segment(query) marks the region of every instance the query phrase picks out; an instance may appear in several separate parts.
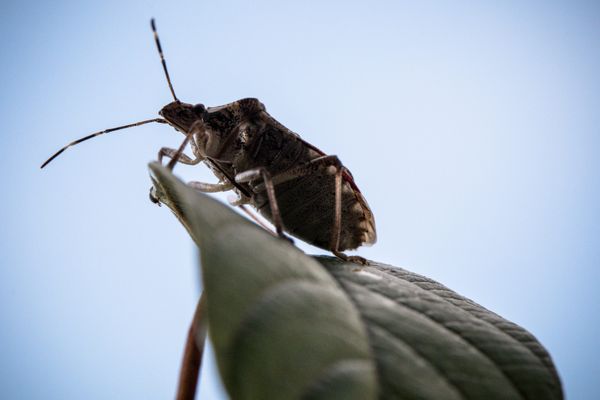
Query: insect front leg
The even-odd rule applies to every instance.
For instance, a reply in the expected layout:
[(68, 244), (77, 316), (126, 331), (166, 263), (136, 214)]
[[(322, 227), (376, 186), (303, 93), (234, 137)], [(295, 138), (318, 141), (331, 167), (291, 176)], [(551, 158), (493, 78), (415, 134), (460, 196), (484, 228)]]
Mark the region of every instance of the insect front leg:
[[(191, 127), (186, 135), (184, 140), (177, 150), (164, 147), (160, 149), (158, 156), (158, 160), (162, 165), (162, 160), (163, 156), (167, 156), (171, 158), (171, 160), (166, 167), (170, 170), (172, 170), (178, 161), (190, 165), (195, 165), (204, 160), (205, 158), (199, 151), (196, 144), (197, 136), (203, 133), (201, 121), (196, 121)], [(160, 202), (155, 193), (155, 188), (151, 186), (150, 190), (149, 197), (152, 202), (160, 206)], [(193, 159), (182, 152), (189, 142), (190, 142), (195, 159)], [(195, 182), (199, 187), (206, 188), (211, 186), (212, 192), (228, 190), (230, 189), (214, 190), (214, 184), (204, 184), (200, 182)]]
[[(181, 152), (178, 157), (178, 162), (189, 165), (195, 165), (201, 162), (203, 159), (197, 156), (193, 159), (187, 155)], [(164, 147), (159, 150), (158, 156), (158, 160), (162, 165), (162, 160), (164, 156), (166, 156), (172, 159), (177, 155), (178, 150), (170, 148)]]
[[(206, 159), (200, 152), (198, 148), (197, 143), (200, 137), (205, 134), (202, 121), (198, 120), (192, 124), (183, 142), (178, 149), (174, 149), (165, 147), (161, 148), (158, 155), (158, 160), (162, 165), (162, 158), (167, 155), (171, 160), (168, 165), (168, 169), (172, 169), (178, 161), (179, 162), (189, 165), (195, 165)], [(182, 152), (187, 145), (189, 141), (193, 154), (195, 158), (193, 159)]]

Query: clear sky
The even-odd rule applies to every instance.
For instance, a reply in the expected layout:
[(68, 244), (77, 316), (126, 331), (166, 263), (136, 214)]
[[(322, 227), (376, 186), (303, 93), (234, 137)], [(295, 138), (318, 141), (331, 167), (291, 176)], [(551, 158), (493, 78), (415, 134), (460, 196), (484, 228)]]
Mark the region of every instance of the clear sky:
[[(217, 106), (247, 96), (260, 98), (273, 116), (323, 150), (336, 155), (349, 167), (375, 214), (380, 242), (358, 254), (429, 276), (531, 331), (550, 350), (570, 399), (599, 399), (600, 275), (600, 137), (600, 6), (594, 1), (416, 2), (388, 1), (271, 1), (107, 2), (66, 2), (5, 1), (0, 5), (2, 158), (4, 204), (0, 209), (0, 382), (3, 398), (52, 399), (163, 399), (173, 396), (186, 331), (199, 293), (195, 247), (171, 213), (148, 202), (148, 165), (162, 146), (177, 147), (182, 137), (165, 125), (149, 125), (95, 139), (70, 150), (41, 172), (38, 166), (55, 150), (72, 140), (98, 130), (153, 117), (171, 99), (150, 33), (149, 18), (155, 16), (177, 95), (183, 100)], [(202, 376), (202, 398), (221, 398), (213, 363), (209, 362)], [(183, 178), (215, 182), (205, 166), (176, 169)], [(308, 253), (323, 252), (301, 244)]]

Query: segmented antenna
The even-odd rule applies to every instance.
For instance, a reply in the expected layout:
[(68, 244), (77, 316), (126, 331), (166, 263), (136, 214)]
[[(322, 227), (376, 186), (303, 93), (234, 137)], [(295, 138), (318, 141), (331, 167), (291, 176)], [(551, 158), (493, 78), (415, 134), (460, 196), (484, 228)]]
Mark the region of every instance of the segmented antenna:
[(154, 17), (151, 20), (151, 26), (154, 36), (154, 37), (160, 57), (161, 61), (166, 77), (170, 90), (175, 101), (179, 102), (179, 101), (175, 94), (170, 78), (167, 68), (165, 59), (163, 53), (159, 38), (157, 32)]
[(145, 124), (154, 122), (161, 123), (167, 123), (167, 121), (161, 118), (157, 118), (155, 119), (151, 119), (113, 128), (112, 128), (97, 132), (76, 140), (63, 147), (42, 164), (40, 168), (43, 168), (49, 163), (70, 147), (80, 143), (97, 136), (107, 133), (123, 129), (139, 126)]

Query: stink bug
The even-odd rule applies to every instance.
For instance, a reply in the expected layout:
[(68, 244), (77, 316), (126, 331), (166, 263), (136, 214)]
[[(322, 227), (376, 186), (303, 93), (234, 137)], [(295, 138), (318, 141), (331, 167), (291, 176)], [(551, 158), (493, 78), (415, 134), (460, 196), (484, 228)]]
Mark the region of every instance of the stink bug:
[[(177, 162), (192, 165), (204, 162), (219, 179), (219, 183), (188, 182), (190, 186), (202, 192), (234, 191), (238, 196), (229, 203), (244, 208), (244, 204), (251, 204), (268, 220), (272, 222), (278, 235), (285, 238), (284, 231), (318, 247), (329, 250), (340, 258), (363, 262), (361, 257), (348, 257), (342, 251), (376, 242), (375, 224), (372, 212), (349, 172), (335, 155), (328, 155), (304, 140), (269, 115), (261, 102), (253, 98), (246, 98), (218, 107), (206, 107), (200, 103), (194, 105), (182, 102), (176, 98), (154, 22), (151, 20), (152, 31), (169, 88), (174, 100), (159, 111), (160, 118), (150, 119), (94, 133), (70, 143), (58, 151), (42, 164), (41, 169), (68, 148), (93, 137), (114, 131), (154, 122), (168, 124), (186, 136), (179, 149), (161, 148), (157, 155), (160, 162), (165, 156), (171, 158), (168, 166), (171, 170)], [(182, 153), (189, 143), (193, 157)], [(150, 199), (158, 203), (151, 189)]]

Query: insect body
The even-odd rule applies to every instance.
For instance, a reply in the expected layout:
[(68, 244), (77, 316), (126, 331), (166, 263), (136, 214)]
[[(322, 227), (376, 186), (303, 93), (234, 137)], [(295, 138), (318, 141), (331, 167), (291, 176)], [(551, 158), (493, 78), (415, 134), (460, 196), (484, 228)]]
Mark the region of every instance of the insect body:
[[(341, 258), (348, 259), (341, 251), (356, 248), (364, 244), (371, 244), (377, 241), (373, 214), (350, 174), (335, 155), (327, 155), (295, 134), (269, 115), (261, 102), (253, 98), (242, 99), (226, 105), (206, 108), (201, 104), (193, 105), (179, 101), (175, 96), (153, 20), (152, 22), (156, 43), (171, 92), (175, 100), (161, 109), (159, 114), (162, 118), (148, 120), (91, 134), (64, 147), (44, 163), (43, 167), (70, 146), (104, 133), (152, 122), (167, 123), (187, 136), (179, 149), (161, 148), (158, 157), (161, 162), (164, 156), (171, 158), (169, 165), (172, 169), (176, 162), (193, 165), (204, 161), (219, 179), (219, 183), (190, 182), (189, 185), (202, 192), (215, 192), (233, 190), (238, 197), (231, 205), (251, 204), (267, 219), (273, 223), (279, 235), (284, 237), (283, 230), (318, 247), (329, 250)], [(193, 156), (182, 153), (189, 142)], [(158, 201), (151, 192), (151, 200)], [(352, 257), (356, 260), (363, 261), (360, 257)]]

